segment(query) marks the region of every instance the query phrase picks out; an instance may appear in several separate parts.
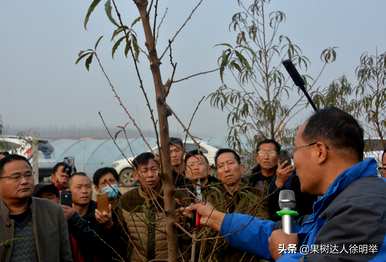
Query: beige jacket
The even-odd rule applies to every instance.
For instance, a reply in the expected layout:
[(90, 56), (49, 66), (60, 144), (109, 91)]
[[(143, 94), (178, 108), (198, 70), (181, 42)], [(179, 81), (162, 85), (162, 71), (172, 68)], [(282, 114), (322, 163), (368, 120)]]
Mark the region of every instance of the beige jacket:
[[(121, 213), (126, 228), (124, 229), (129, 237), (129, 246), (131, 253), (131, 262), (155, 260), (167, 260), (168, 256), (166, 228), (166, 219), (165, 215), (157, 206), (158, 204), (163, 207), (162, 198), (149, 199), (143, 191), (139, 188), (135, 188), (122, 196), (120, 200)], [(159, 202), (156, 205), (155, 201)]]

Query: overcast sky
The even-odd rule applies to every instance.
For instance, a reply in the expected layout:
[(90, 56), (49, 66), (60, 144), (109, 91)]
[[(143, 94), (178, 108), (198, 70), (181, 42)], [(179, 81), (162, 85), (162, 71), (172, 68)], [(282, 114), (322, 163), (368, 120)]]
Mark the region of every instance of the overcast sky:
[[(99, 6), (90, 19), (88, 31), (84, 30), (82, 24), (90, 0), (78, 0), (56, 1), (50, 0), (28, 1), (13, 0), (3, 2), (0, 9), (0, 91), (0, 115), (7, 126), (40, 127), (101, 127), (97, 112), (102, 111), (109, 126), (113, 126), (125, 123), (128, 119), (116, 102), (106, 82), (98, 68), (93, 64), (89, 73), (82, 65), (74, 65), (79, 50), (92, 47), (99, 35), (105, 35), (100, 47), (103, 62), (120, 95), (141, 126), (148, 130), (151, 126), (131, 63), (124, 59), (122, 50), (118, 51), (115, 60), (111, 59), (111, 26), (104, 14), (103, 5)], [(320, 84), (326, 84), (346, 73), (351, 79), (360, 56), (365, 50), (375, 54), (376, 47), (380, 51), (386, 51), (386, 21), (383, 14), (386, 9), (386, 1), (380, 0), (273, 0), (269, 8), (283, 10), (287, 16), (287, 20), (280, 31), (287, 35), (303, 49), (304, 54), (310, 58), (312, 62), (310, 74), (315, 76), (321, 66), (319, 55), (324, 48), (331, 46), (339, 46), (337, 61), (327, 69), (321, 79)], [(228, 31), (228, 25), (232, 14), (237, 11), (236, 0), (204, 0), (204, 3), (174, 44), (173, 53), (178, 66), (176, 79), (190, 74), (215, 68), (220, 49), (213, 46), (219, 42), (233, 42), (233, 34)], [(169, 103), (186, 123), (201, 97), (216, 89), (220, 84), (218, 74), (213, 74), (174, 85), (169, 98)], [(200, 108), (194, 123), (193, 133), (208, 138), (223, 138), (226, 132), (225, 115), (205, 104)], [(169, 38), (181, 24), (197, 1), (179, 0), (161, 1), (161, 12), (168, 5), (168, 14), (162, 28), (159, 42), (163, 49)], [(142, 56), (141, 65), (146, 87), (153, 102), (153, 88), (147, 62)], [(130, 21), (138, 16), (130, 1), (118, 1), (120, 8), (129, 7), (124, 16)], [(169, 65), (166, 60), (162, 67), (164, 80), (168, 77)], [(170, 130), (175, 133), (182, 132), (176, 123), (172, 120)]]

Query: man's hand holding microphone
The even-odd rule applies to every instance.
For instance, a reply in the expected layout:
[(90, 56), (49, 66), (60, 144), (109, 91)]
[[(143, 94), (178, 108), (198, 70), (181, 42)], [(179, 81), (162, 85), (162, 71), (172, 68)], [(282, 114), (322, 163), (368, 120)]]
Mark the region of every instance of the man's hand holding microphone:
[[(268, 240), (269, 248), (272, 258), (276, 260), (283, 254), (280, 251), (280, 247), (288, 248), (289, 244), (297, 245), (298, 241), (298, 235), (291, 233), (292, 227), (292, 216), (295, 216), (297, 213), (291, 209), (295, 207), (295, 198), (292, 190), (282, 190), (279, 197), (279, 202), (281, 210), (277, 212), (280, 213), (282, 217), (282, 225), (283, 229), (274, 230)], [(184, 216), (189, 217), (193, 217), (194, 212), (198, 213), (200, 217), (200, 224), (211, 228), (220, 232), (222, 224), (224, 220), (225, 214), (217, 210), (209, 203), (195, 203), (187, 207), (182, 210)]]

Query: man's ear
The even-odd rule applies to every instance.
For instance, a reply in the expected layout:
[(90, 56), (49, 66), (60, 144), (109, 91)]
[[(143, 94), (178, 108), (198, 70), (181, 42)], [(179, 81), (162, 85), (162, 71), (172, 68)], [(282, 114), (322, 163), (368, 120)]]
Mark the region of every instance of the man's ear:
[(241, 175), (243, 176), (246, 170), (245, 166), (242, 164), (240, 164)]
[(54, 174), (52, 174), (50, 178), (51, 182), (51, 183), (55, 183), (56, 182), (56, 178)]
[(328, 156), (328, 147), (325, 143), (321, 142), (316, 142), (315, 149), (315, 155), (317, 160), (316, 160), (318, 164), (322, 164), (327, 160)]
[(139, 179), (139, 175), (136, 169), (134, 169), (132, 173), (133, 178), (138, 181)]
[(210, 175), (211, 168), (209, 164), (207, 164), (207, 174)]
[(260, 165), (258, 155), (259, 154), (255, 153), (255, 159), (256, 163)]

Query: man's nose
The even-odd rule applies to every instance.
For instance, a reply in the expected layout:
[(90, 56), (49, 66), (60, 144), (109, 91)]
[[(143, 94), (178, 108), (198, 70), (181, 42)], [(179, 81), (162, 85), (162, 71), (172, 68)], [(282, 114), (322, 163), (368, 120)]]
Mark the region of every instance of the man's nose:
[(267, 160), (268, 159), (270, 158), (269, 154), (267, 153), (263, 155), (263, 159)]
[(89, 192), (90, 190), (88, 188), (84, 187), (80, 190), (82, 191), (80, 192), (85, 194)]
[(20, 181), (19, 179), (20, 183), (21, 184), (25, 184), (23, 185), (28, 184), (29, 184), (31, 179), (30, 179), (26, 176), (21, 176)]
[(150, 178), (150, 179), (154, 177), (154, 171), (149, 170), (147, 173), (146, 171), (145, 178)]

